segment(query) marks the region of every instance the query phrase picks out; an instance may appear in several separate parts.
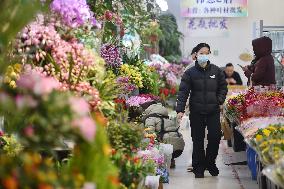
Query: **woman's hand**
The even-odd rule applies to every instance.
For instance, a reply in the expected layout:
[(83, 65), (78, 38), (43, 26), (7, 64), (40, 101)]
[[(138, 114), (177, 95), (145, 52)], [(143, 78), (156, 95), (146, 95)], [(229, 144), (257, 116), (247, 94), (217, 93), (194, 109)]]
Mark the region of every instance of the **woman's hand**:
[(244, 66), (246, 67), (242, 67), (242, 70), (245, 72), (249, 70), (248, 67), (249, 66)]

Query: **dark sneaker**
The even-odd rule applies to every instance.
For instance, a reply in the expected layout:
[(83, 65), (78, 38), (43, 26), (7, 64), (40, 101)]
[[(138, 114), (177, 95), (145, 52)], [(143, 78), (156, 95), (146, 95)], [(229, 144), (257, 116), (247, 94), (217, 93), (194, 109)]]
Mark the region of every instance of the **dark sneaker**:
[(207, 169), (212, 176), (218, 176), (219, 174), (219, 170), (215, 164), (212, 166), (208, 166)]
[(204, 173), (193, 173), (195, 174), (195, 178), (204, 178)]

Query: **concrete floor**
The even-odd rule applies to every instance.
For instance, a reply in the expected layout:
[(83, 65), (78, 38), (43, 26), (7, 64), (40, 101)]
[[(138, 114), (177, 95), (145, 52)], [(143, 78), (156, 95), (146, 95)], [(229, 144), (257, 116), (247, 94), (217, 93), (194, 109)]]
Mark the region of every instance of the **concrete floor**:
[(213, 177), (206, 171), (204, 179), (195, 179), (193, 173), (187, 173), (186, 169), (191, 159), (192, 145), (190, 135), (190, 129), (183, 127), (181, 129), (182, 133), (186, 142), (186, 146), (184, 152), (180, 157), (176, 159), (176, 169), (172, 169), (170, 173), (170, 184), (164, 184), (164, 189), (187, 189), (191, 188), (200, 189), (257, 189), (258, 187), (256, 181), (251, 180), (251, 176), (248, 167), (245, 165), (238, 165), (228, 166), (224, 164), (224, 157), (228, 157), (228, 154), (232, 154), (232, 149), (227, 147), (225, 140), (220, 144), (220, 148), (219, 155), (217, 161), (217, 165), (220, 170), (220, 175), (217, 177)]

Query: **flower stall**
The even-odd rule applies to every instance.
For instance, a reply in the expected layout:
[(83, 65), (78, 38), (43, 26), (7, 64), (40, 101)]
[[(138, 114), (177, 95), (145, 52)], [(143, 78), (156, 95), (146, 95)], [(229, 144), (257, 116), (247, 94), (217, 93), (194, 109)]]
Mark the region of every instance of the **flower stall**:
[[(254, 150), (257, 155), (257, 158), (261, 164), (265, 167), (262, 172), (272, 181), (283, 188), (283, 180), (280, 175), (282, 168), (282, 159), (284, 150), (283, 141), (284, 133), (283, 135), (284, 123), (284, 92), (271, 88), (255, 87), (240, 93), (230, 96), (225, 103), (225, 115), (231, 122), (236, 122), (238, 126), (236, 128), (242, 135), (247, 145), (248, 160), (248, 164), (252, 169), (256, 169), (256, 166), (250, 165), (256, 163), (255, 157), (250, 157), (249, 153)], [(250, 161), (254, 158), (253, 162)]]
[[(0, 23), (5, 27), (0, 35), (0, 65), (1, 69), (0, 104), (1, 125), (0, 130), (0, 188), (8, 189), (27, 188), (74, 188), (78, 189), (145, 188), (162, 188), (162, 183), (169, 183), (169, 163), (173, 146), (159, 142), (155, 134), (147, 132), (147, 128), (141, 127), (142, 105), (153, 101), (164, 103), (176, 94), (178, 82), (187, 64), (170, 63), (157, 54), (150, 60), (144, 60), (145, 36), (151, 37), (149, 42), (155, 49), (155, 53), (159, 53), (157, 45), (162, 36), (162, 32), (155, 20), (151, 19), (151, 14), (157, 14), (156, 10), (147, 10), (147, 5), (134, 0), (126, 1), (48, 0), (44, 1), (35, 0), (30, 2), (12, 0), (1, 2)], [(10, 17), (10, 11), (16, 14)]]

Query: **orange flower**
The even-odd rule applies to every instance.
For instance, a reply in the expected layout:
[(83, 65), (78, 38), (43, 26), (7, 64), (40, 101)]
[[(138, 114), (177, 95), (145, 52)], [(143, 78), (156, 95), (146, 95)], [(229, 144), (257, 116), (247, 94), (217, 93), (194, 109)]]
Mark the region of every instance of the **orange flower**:
[(104, 116), (101, 112), (97, 111), (93, 113), (93, 118), (95, 119), (96, 123), (102, 126), (106, 126), (108, 122), (108, 119), (105, 117)]
[(3, 185), (5, 189), (17, 189), (18, 187), (18, 183), (16, 179), (12, 177), (8, 176), (10, 177), (5, 178), (2, 182)]
[(39, 184), (38, 189), (54, 189), (54, 187), (48, 184), (41, 183), (43, 184)]

